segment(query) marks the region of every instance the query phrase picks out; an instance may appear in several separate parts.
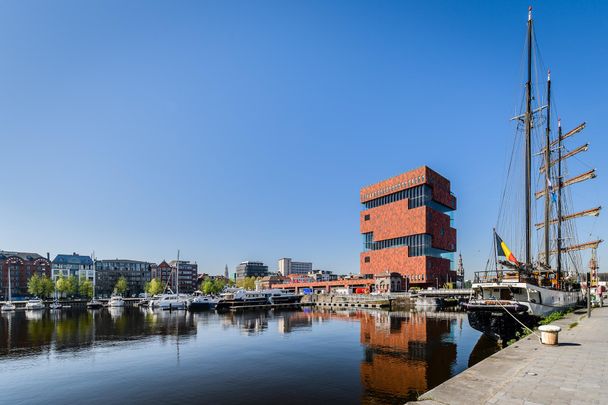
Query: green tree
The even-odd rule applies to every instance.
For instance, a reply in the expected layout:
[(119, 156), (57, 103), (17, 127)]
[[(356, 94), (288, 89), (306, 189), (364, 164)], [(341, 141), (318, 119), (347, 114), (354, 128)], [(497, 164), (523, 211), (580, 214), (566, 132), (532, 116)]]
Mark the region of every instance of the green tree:
[(162, 282), (156, 278), (153, 278), (151, 281), (146, 283), (145, 290), (149, 295), (153, 296), (159, 294), (161, 294), (164, 290), (164, 286)]
[(214, 292), (214, 284), (212, 280), (208, 279), (204, 281), (201, 289), (203, 293), (207, 295), (209, 294), (213, 294)]
[(47, 298), (54, 294), (54, 284), (52, 280), (45, 275), (43, 275), (40, 282), (41, 284), (41, 291), (42, 289), (41, 295), (42, 297)]
[(256, 277), (251, 276), (253, 277), (246, 277), (237, 281), (237, 287), (246, 289), (247, 290), (253, 290), (255, 289), (255, 285)]
[(224, 289), (226, 285), (226, 283), (224, 280), (220, 279), (215, 279), (213, 283), (214, 285), (214, 294), (218, 294), (222, 292)]
[(28, 287), (28, 293), (34, 296), (40, 296), (42, 292), (41, 279), (37, 274), (34, 274), (28, 281), (27, 285)]
[(91, 299), (93, 296), (93, 285), (92, 281), (88, 279), (85, 279), (80, 282), (79, 289), (79, 293), (81, 297)]
[(117, 294), (124, 295), (126, 292), (128, 288), (127, 279), (123, 276), (121, 276), (116, 282), (114, 290), (115, 290)]
[(68, 290), (68, 284), (66, 279), (61, 275), (56, 278), (55, 283), (55, 289), (58, 293), (59, 294), (67, 294)]
[(79, 285), (77, 277), (73, 275), (71, 275), (66, 279), (67, 285), (67, 294), (71, 296), (78, 294), (79, 289)]

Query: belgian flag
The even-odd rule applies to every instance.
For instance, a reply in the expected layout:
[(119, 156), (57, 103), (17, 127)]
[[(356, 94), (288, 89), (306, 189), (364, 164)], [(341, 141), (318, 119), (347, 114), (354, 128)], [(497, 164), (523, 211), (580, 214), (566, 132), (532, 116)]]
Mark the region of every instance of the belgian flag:
[(508, 261), (513, 263), (519, 266), (520, 264), (515, 257), (511, 251), (507, 246), (504, 241), (500, 238), (496, 232), (495, 233), (497, 255), (505, 257)]

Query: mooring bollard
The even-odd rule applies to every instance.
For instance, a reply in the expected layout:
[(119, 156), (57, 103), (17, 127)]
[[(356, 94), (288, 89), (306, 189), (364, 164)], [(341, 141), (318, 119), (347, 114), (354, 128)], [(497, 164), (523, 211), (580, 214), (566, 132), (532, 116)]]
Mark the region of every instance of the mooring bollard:
[(538, 329), (541, 333), (541, 343), (547, 345), (558, 345), (558, 334), (561, 330), (561, 327), (553, 325), (541, 325)]

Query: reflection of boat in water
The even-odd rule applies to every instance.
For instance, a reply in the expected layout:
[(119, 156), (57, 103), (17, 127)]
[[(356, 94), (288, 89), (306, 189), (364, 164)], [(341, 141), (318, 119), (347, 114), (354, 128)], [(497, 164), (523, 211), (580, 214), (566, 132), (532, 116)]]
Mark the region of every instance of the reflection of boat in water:
[(492, 339), (485, 334), (481, 334), (469, 356), (468, 366), (466, 367), (471, 367), (481, 361), (497, 352), (500, 348), (496, 341)]
[(110, 315), (113, 320), (115, 320), (119, 318), (123, 315), (124, 311), (124, 307), (109, 307), (108, 310)]
[(40, 299), (39, 298), (35, 298), (27, 301), (25, 308), (27, 310), (44, 310), (45, 308), (44, 302)]
[(30, 321), (35, 321), (43, 319), (44, 311), (34, 310), (26, 310), (25, 313), (26, 319)]
[[(548, 74), (546, 85), (546, 101), (532, 95), (539, 91), (538, 83), (533, 83), (533, 62), (537, 65), (534, 50), (537, 46), (534, 38), (532, 13), (530, 8), (527, 26), (527, 76), (525, 96), (525, 111), (514, 119), (517, 123), (517, 139), (513, 151), (522, 147), (518, 140), (523, 139), (525, 162), (516, 162), (518, 155), (514, 153), (510, 163), (506, 187), (502, 199), (498, 223), (501, 233), (506, 234), (514, 244), (524, 241), (517, 248), (524, 260), (520, 262), (494, 229), (493, 236), (494, 249), (485, 271), (475, 273), (475, 280), (473, 284), (474, 296), (463, 306), (467, 309), (471, 326), (496, 339), (507, 339), (514, 336), (522, 324), (529, 328), (540, 319), (556, 311), (561, 311), (576, 306), (582, 299), (579, 281), (579, 271), (582, 267), (581, 250), (594, 249), (603, 241), (597, 240), (578, 244), (573, 220), (580, 217), (599, 215), (601, 207), (575, 212), (566, 212), (572, 200), (568, 186), (597, 177), (594, 169), (566, 180), (561, 172), (566, 159), (588, 149), (588, 144), (568, 152), (562, 142), (586, 128), (584, 123), (563, 135), (559, 119), (557, 125), (557, 136), (552, 136), (551, 125), (551, 78)], [(536, 211), (543, 214), (537, 224), (533, 224), (534, 198), (543, 202), (544, 209)], [(538, 255), (533, 259), (533, 226), (539, 231)], [(542, 143), (536, 145), (539, 149), (540, 162), (533, 161), (532, 144), (542, 138)], [(523, 195), (517, 195), (514, 190), (517, 180), (522, 180)], [(534, 193), (532, 189), (533, 175), (537, 177), (540, 190)]]

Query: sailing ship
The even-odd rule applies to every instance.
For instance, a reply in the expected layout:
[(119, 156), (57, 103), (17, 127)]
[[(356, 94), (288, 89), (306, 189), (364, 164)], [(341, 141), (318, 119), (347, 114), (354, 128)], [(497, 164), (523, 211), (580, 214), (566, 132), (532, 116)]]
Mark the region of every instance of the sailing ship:
[[(534, 48), (536, 44), (533, 27), (532, 11), (531, 6), (528, 14), (526, 47), (527, 55), (527, 80), (525, 86), (525, 109), (523, 113), (513, 118), (517, 123), (517, 134), (523, 132), (523, 148), (524, 156), (523, 177), (519, 172), (517, 177), (524, 180), (524, 206), (522, 211), (521, 201), (514, 201), (516, 211), (521, 212), (524, 227), (523, 246), (523, 260), (519, 261), (495, 228), (492, 240), (494, 251), (485, 271), (475, 273), (472, 298), (463, 306), (467, 309), (470, 326), (497, 340), (513, 337), (522, 325), (529, 326), (553, 312), (560, 311), (579, 304), (582, 299), (578, 269), (582, 260), (573, 257), (585, 249), (595, 249), (603, 241), (598, 239), (582, 243), (576, 243), (576, 230), (572, 223), (575, 218), (600, 215), (601, 206), (572, 213), (567, 212), (571, 200), (567, 194), (569, 186), (597, 177), (594, 169), (565, 180), (564, 172), (565, 160), (589, 149), (587, 144), (568, 151), (564, 144), (565, 140), (582, 131), (587, 124), (583, 123), (563, 134), (559, 118), (557, 136), (552, 136), (551, 123), (551, 74), (547, 74), (546, 93), (546, 105), (538, 101), (541, 97), (533, 95), (532, 70)], [(532, 255), (533, 198), (543, 201), (543, 220), (534, 226), (542, 235), (538, 246), (542, 248), (535, 261)], [(542, 185), (542, 190), (532, 192), (533, 156), (541, 156), (538, 166), (538, 183)], [(522, 236), (521, 227), (513, 229), (511, 242), (516, 242)], [(505, 204), (505, 195), (515, 195), (511, 184), (506, 184), (501, 211)], [(541, 148), (538, 154), (532, 155), (532, 146), (535, 139)], [(509, 221), (503, 221), (496, 225), (509, 229)], [(533, 106), (533, 102), (541, 105)]]

